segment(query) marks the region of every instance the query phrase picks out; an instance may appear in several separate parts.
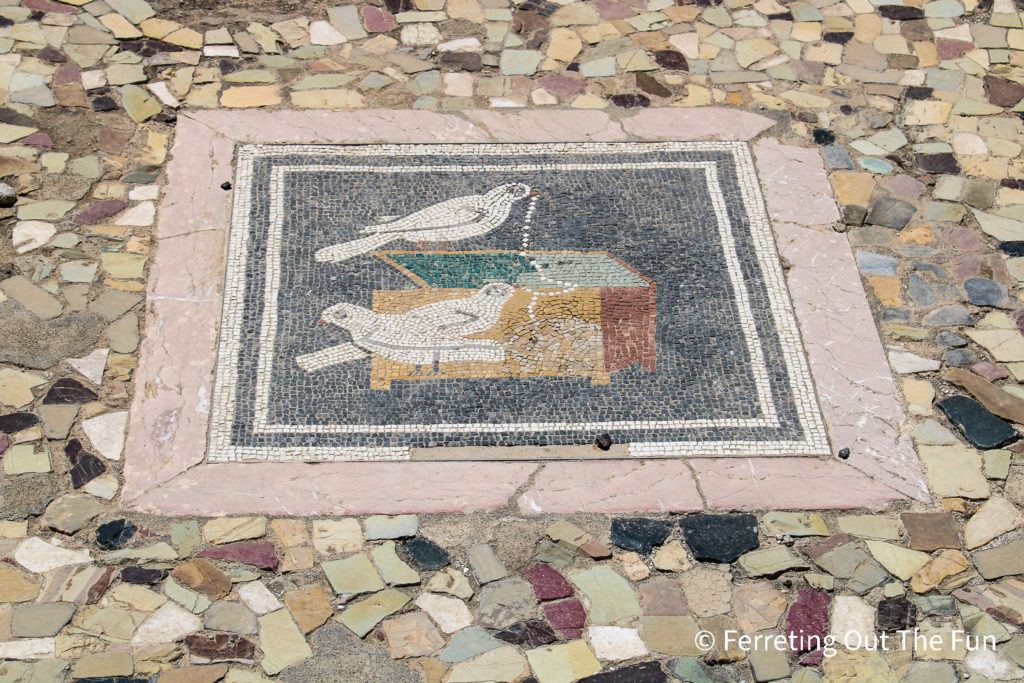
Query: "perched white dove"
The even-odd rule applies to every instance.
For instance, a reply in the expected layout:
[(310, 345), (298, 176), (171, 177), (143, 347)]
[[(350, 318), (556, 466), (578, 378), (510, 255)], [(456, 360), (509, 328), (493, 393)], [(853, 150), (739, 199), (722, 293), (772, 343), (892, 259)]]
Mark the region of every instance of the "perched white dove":
[(323, 248), (314, 253), (317, 262), (337, 262), (346, 260), (374, 250), (394, 240), (401, 239), (418, 242), (448, 242), (485, 234), (499, 227), (508, 217), (515, 202), (528, 196), (537, 195), (524, 183), (512, 183), (499, 186), (482, 195), (471, 195), (450, 199), (395, 220), (365, 227), (361, 231), (369, 236)]
[(503, 361), (506, 352), (498, 341), (484, 339), (467, 339), (466, 335), (483, 332), (497, 325), (502, 309), (516, 291), (513, 285), (498, 282), (488, 284), (470, 296), (430, 303), (399, 314), (378, 313), (361, 306), (347, 303), (335, 304), (323, 312), (320, 322), (334, 324), (347, 330), (353, 338), (350, 342), (300, 356), (295, 360), (306, 373), (365, 357), (373, 352), (394, 361), (419, 365), (434, 365), (441, 362), (466, 361)]

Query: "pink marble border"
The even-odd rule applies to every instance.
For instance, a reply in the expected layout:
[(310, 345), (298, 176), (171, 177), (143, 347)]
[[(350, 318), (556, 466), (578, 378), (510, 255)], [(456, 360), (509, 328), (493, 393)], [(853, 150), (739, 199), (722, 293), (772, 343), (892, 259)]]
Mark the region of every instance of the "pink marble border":
[[(770, 118), (733, 109), (710, 108), (646, 110), (618, 120), (600, 111), (469, 111), (456, 114), (390, 110), (346, 112), (212, 110), (181, 115), (157, 228), (157, 244), (148, 287), (146, 333), (141, 349), (126, 449), (123, 505), (159, 514), (212, 516), (250, 512), (292, 516), (413, 512), (465, 512), (503, 506), (515, 499), (523, 513), (573, 512), (688, 511), (707, 509), (874, 507), (905, 497), (927, 499), (919, 464), (905, 437), (892, 428), (903, 416), (849, 247), (841, 236), (795, 225), (776, 225), (784, 255), (794, 266), (787, 274), (833, 445), (850, 447), (854, 455), (847, 461), (806, 458), (751, 458), (638, 461), (323, 463), (203, 464), (223, 272), (224, 244), (229, 223), (230, 195), (218, 187), (231, 176), (235, 143), (511, 142), (717, 139), (751, 140), (775, 124)], [(771, 163), (766, 202), (772, 219), (819, 227), (834, 220), (835, 206), (818, 153), (764, 139), (754, 147), (759, 165)], [(786, 184), (803, 189), (784, 197)]]

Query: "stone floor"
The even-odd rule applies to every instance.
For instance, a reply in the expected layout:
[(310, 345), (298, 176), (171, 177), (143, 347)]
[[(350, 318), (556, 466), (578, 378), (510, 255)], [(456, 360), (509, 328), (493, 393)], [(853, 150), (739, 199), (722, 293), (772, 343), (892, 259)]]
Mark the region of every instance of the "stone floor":
[[(1024, 425), (1024, 161), (1024, 7), (1007, 0), (644, 1), (386, 0), (378, 4), (113, 0), (0, 0), (0, 269), (0, 681), (538, 681), (1008, 681), (1024, 679), (1024, 475), (1018, 425)], [(590, 441), (444, 444), (490, 452), (434, 455), (432, 444), (402, 443), (386, 462), (221, 462), (207, 456), (214, 374), (231, 203), (247, 189), (235, 152), (254, 145), (529, 143), (669, 144), (733, 144), (753, 158), (779, 260), (832, 452), (796, 456), (763, 447), (727, 457), (625, 449), (638, 440), (616, 432), (607, 452)], [(302, 328), (287, 351), (298, 357), (346, 339)], [(388, 358), (367, 381), (402, 386), (411, 370)], [(449, 198), (420, 187), (402, 198), (410, 211)], [(385, 257), (410, 259), (443, 252), (404, 241)], [(465, 243), (446, 251), (527, 251), (525, 245)], [(526, 199), (516, 196), (509, 227), (530, 224)], [(303, 242), (311, 258), (346, 241)]]

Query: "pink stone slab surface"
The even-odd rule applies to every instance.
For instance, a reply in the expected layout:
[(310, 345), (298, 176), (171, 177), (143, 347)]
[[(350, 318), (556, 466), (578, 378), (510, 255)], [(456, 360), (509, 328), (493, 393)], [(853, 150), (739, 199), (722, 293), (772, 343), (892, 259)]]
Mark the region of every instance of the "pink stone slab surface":
[[(752, 139), (774, 124), (770, 118), (726, 108), (647, 110), (617, 120), (603, 112), (558, 111), (506, 113), (475, 111), (448, 114), (414, 111), (200, 111), (181, 115), (158, 219), (156, 249), (148, 285), (146, 322), (127, 441), (122, 501), (126, 506), (158, 514), (211, 516), (249, 512), (298, 516), (309, 515), (420, 512), (465, 512), (503, 506), (515, 499), (525, 513), (591, 511), (689, 511), (710, 508), (831, 507), (876, 507), (896, 498), (926, 496), (918, 462), (907, 442), (893, 427), (902, 415), (849, 248), (841, 236), (781, 225), (782, 253), (794, 265), (789, 274), (796, 309), (835, 446), (848, 442), (855, 455), (848, 461), (770, 458), (628, 461), (490, 462), (204, 463), (231, 193), (219, 188), (231, 176), (236, 143), (523, 142), (610, 140)], [(808, 225), (826, 224), (838, 215), (817, 152), (766, 141), (756, 144), (759, 165), (776, 164), (787, 168), (785, 178), (773, 167), (765, 192), (773, 218)], [(802, 207), (794, 201), (802, 191), (813, 199)]]
[(820, 155), (817, 149), (784, 145), (774, 138), (765, 138), (752, 145), (769, 215), (773, 222), (789, 222), (807, 226), (829, 225), (840, 218), (829, 180)]
[(683, 460), (651, 461), (621, 461), (563, 461), (546, 464), (536, 477), (532, 485), (518, 499), (519, 509), (526, 513), (618, 512), (637, 511), (679, 512), (703, 510), (704, 505), (691, 472)]

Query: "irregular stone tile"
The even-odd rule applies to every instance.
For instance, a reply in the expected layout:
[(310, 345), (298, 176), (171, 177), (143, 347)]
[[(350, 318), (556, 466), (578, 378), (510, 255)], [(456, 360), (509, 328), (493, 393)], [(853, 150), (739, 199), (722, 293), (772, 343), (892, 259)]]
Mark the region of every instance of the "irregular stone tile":
[(918, 453), (927, 470), (927, 477), (932, 489), (937, 496), (946, 497), (964, 497), (974, 499), (988, 498), (990, 491), (990, 485), (981, 471), (982, 465), (982, 456), (975, 450), (958, 444), (954, 446), (918, 446)]
[(278, 610), (283, 606), (279, 600), (273, 595), (261, 581), (250, 581), (237, 589), (238, 596), (241, 602), (258, 615), (262, 615), (274, 611)]
[(65, 566), (88, 563), (92, 561), (87, 553), (61, 548), (46, 542), (36, 537), (30, 537), (21, 542), (14, 551), (13, 557), (21, 566), (33, 573), (45, 573)]
[[(600, 660), (611, 661), (620, 661), (645, 656), (648, 652), (636, 629), (613, 626), (595, 626), (588, 629), (588, 640), (596, 657)], [(655, 667), (660, 671), (660, 667), (654, 662)]]
[(130, 653), (112, 651), (110, 652), (99, 652), (87, 654), (74, 663), (71, 673), (72, 677), (80, 679), (126, 676), (131, 676), (134, 671), (134, 662)]
[(299, 628), (303, 633), (307, 634), (323, 625), (332, 614), (334, 610), (326, 593), (318, 586), (314, 585), (284, 593), (284, 602)]
[(790, 675), (790, 669), (788, 655), (785, 649), (777, 647), (776, 638), (782, 635), (772, 631), (763, 634), (765, 638), (765, 645), (752, 648), (747, 657), (754, 679), (758, 683), (783, 679)]
[[(682, 657), (672, 662), (671, 672), (681, 681), (691, 681), (694, 683), (713, 683), (713, 679), (710, 674), (709, 670), (697, 659), (692, 657)], [(815, 682), (802, 680), (798, 681), (794, 678), (794, 683), (817, 683)]]
[(11, 631), (14, 636), (20, 638), (35, 638), (55, 636), (71, 619), (77, 608), (73, 603), (52, 603), (15, 606), (12, 613), (11, 624)]
[(1020, 527), (1024, 524), (1024, 515), (1007, 499), (1000, 497), (992, 497), (982, 505), (972, 517), (966, 523), (963, 530), (964, 544), (968, 549), (974, 549), (1007, 532)]
[(575, 573), (569, 577), (570, 582), (586, 597), (590, 605), (590, 619), (593, 624), (611, 624), (625, 618), (640, 616), (641, 612), (639, 602), (630, 584), (606, 565), (601, 565), (594, 568)]
[(384, 623), (382, 630), (386, 639), (392, 658), (397, 659), (408, 657), (422, 657), (431, 655), (445, 645), (445, 640), (426, 614), (422, 612), (412, 612), (399, 616)]
[(60, 568), (47, 573), (43, 589), (38, 598), (37, 602), (68, 602), (80, 605), (97, 603), (112, 581), (114, 569), (110, 567), (99, 567), (91, 565), (73, 565)]
[(207, 666), (192, 666), (180, 669), (176, 669), (162, 673), (157, 679), (157, 683), (214, 683), (222, 679), (228, 671), (227, 665), (222, 664)]
[(160, 542), (152, 545), (138, 548), (128, 548), (108, 553), (104, 555), (105, 562), (117, 563), (125, 561), (135, 561), (139, 562), (156, 561), (169, 561), (177, 559), (178, 555), (171, 546), (164, 542)]
[(720, 515), (699, 514), (682, 518), (680, 522), (686, 542), (696, 560), (729, 563), (733, 562), (742, 554), (758, 547), (756, 516), (750, 514)]
[[(973, 577), (973, 573), (965, 574), (971, 567), (971, 563), (959, 550), (949, 549), (942, 551), (912, 577), (911, 582), (911, 589), (916, 593), (926, 593), (939, 587), (947, 587), (954, 588), (965, 583)], [(954, 585), (949, 586), (948, 578), (953, 577), (962, 577), (954, 580)]]
[(601, 671), (602, 667), (584, 640), (575, 640), (567, 643), (544, 646), (526, 651), (526, 657), (539, 683), (551, 683), (576, 680)]
[(671, 521), (654, 520), (642, 518), (616, 518), (612, 520), (611, 533), (611, 542), (620, 548), (636, 551), (646, 556), (650, 554), (654, 546), (659, 546), (664, 543), (671, 531), (673, 525)]
[(41, 525), (65, 534), (74, 534), (102, 512), (103, 508), (97, 500), (91, 496), (75, 494), (70, 494), (57, 499), (50, 504), (39, 521)]
[(474, 575), (481, 585), (508, 577), (508, 572), (489, 544), (478, 544), (468, 547), (467, 556)]
[(29, 575), (22, 572), (6, 563), (0, 562), (0, 602), (7, 603), (15, 603), (31, 601), (35, 599), (40, 589), (40, 584)]
[(611, 550), (588, 533), (565, 521), (561, 520), (549, 527), (545, 532), (553, 541), (567, 544), (575, 549), (581, 554), (594, 559), (604, 559), (611, 556)]
[(739, 623), (743, 633), (753, 633), (764, 630), (775, 628), (788, 605), (787, 598), (767, 581), (760, 581), (733, 587), (733, 608), (732, 613)]
[(98, 397), (96, 393), (79, 382), (71, 378), (62, 378), (53, 383), (42, 401), (45, 404), (63, 404), (86, 403), (96, 400)]
[(405, 538), (415, 536), (418, 530), (418, 517), (414, 515), (400, 515), (396, 516), (374, 515), (367, 518), (364, 523), (366, 532), (365, 536), (367, 540), (377, 540)]
[(157, 583), (163, 579), (166, 573), (164, 569), (155, 569), (133, 566), (122, 568), (120, 575), (121, 580), (128, 583), (152, 585)]
[(698, 566), (691, 570), (680, 574), (679, 579), (690, 612), (699, 617), (708, 617), (723, 614), (729, 611), (731, 598), (732, 578), (728, 572), (721, 571), (717, 568)]
[(279, 563), (273, 543), (269, 542), (236, 542), (207, 549), (197, 553), (197, 557), (219, 559), (243, 563), (269, 570), (276, 569)]
[(460, 598), (466, 600), (470, 599), (474, 593), (473, 589), (466, 577), (455, 569), (449, 567), (442, 572), (438, 572), (427, 584), (426, 589), (431, 592), (446, 593)]
[(172, 643), (198, 631), (202, 630), (202, 621), (198, 618), (170, 601), (161, 606), (146, 619), (135, 632), (131, 642), (132, 646), (138, 650), (142, 650), (161, 644)]
[(909, 202), (889, 197), (879, 197), (873, 204), (866, 218), (866, 222), (871, 225), (877, 225), (901, 231), (907, 224), (916, 212), (916, 207)]
[(379, 592), (370, 597), (353, 603), (342, 612), (338, 620), (350, 630), (361, 638), (386, 617), (401, 609), (409, 602), (410, 598), (396, 589), (388, 589)]
[(949, 368), (943, 378), (950, 382), (963, 387), (978, 399), (986, 409), (999, 416), (1014, 422), (1020, 422), (1024, 417), (1024, 400), (1007, 392), (983, 378), (960, 368)]
[(947, 512), (939, 513), (901, 513), (900, 518), (909, 536), (909, 547), (915, 550), (927, 552), (945, 548), (960, 548), (960, 542), (956, 522), (951, 513)]
[(691, 656), (702, 655), (706, 652), (698, 646), (696, 640), (700, 627), (692, 617), (686, 616), (645, 616), (640, 619), (641, 627), (641, 635), (646, 645), (651, 651), (671, 656)]
[(496, 633), (495, 637), (503, 641), (529, 648), (554, 642), (557, 638), (555, 632), (544, 620), (536, 619), (516, 623)]
[(529, 673), (529, 667), (526, 659), (517, 648), (510, 646), (503, 646), (484, 653), (472, 659), (458, 663), (453, 667), (446, 680), (450, 683), (481, 683), (485, 681), (510, 682), (529, 679), (522, 678)]
[(462, 629), (454, 634), (448, 644), (439, 654), (439, 658), (442, 662), (457, 663), (502, 646), (502, 642), (493, 637), (485, 630), (477, 626), (471, 626)]
[(43, 431), (43, 436), (49, 439), (60, 440), (67, 438), (69, 432), (73, 422), (79, 411), (79, 407), (75, 405), (42, 405), (37, 409), (44, 424)]
[(881, 540), (898, 540), (901, 536), (898, 524), (895, 520), (879, 515), (854, 515), (839, 517), (838, 522), (840, 530), (845, 534)]
[(638, 586), (637, 590), (640, 596), (642, 612), (644, 616), (689, 616), (689, 610), (680, 584), (675, 580), (665, 577), (659, 577)]
[(1005, 576), (1024, 573), (1024, 541), (1017, 541), (999, 547), (976, 552), (973, 557), (973, 561), (978, 571), (987, 581)]
[(313, 654), (302, 633), (292, 619), (287, 610), (279, 610), (259, 617), (259, 636), (263, 657), (261, 665), (265, 672), (271, 675), (277, 674), (287, 667), (303, 661)]
[(137, 527), (132, 523), (123, 519), (117, 519), (100, 525), (96, 531), (96, 542), (99, 547), (104, 550), (114, 550), (123, 548), (126, 544), (134, 535)]
[(929, 562), (931, 558), (925, 553), (908, 549), (897, 545), (880, 541), (867, 541), (868, 549), (874, 557), (889, 572), (903, 580), (908, 580)]
[(231, 581), (227, 575), (211, 563), (204, 559), (197, 559), (181, 565), (171, 572), (171, 576), (177, 581), (202, 594), (211, 600), (218, 600), (231, 591)]
[(263, 517), (224, 517), (208, 521), (203, 529), (203, 537), (210, 544), (222, 544), (262, 537), (266, 532), (267, 519)]
[(808, 512), (804, 513), (771, 511), (764, 514), (761, 521), (767, 534), (778, 536), (829, 536), (828, 529), (821, 514)]
[(936, 403), (961, 430), (966, 438), (978, 448), (992, 449), (1020, 439), (1020, 435), (1008, 424), (988, 411), (983, 405), (965, 396), (951, 396)]
[(481, 590), (478, 611), (478, 620), (481, 625), (494, 629), (505, 629), (517, 622), (528, 620), (536, 615), (536, 606), (532, 587), (530, 583), (518, 578), (509, 578), (486, 586)]
[(256, 615), (243, 604), (236, 602), (220, 600), (211, 604), (205, 614), (204, 626), (207, 630), (218, 631), (225, 631), (238, 634), (255, 634), (257, 630), (257, 624)]
[(726, 634), (732, 632), (738, 632), (738, 623), (729, 616), (719, 615), (720, 616), (708, 617), (700, 620), (700, 627), (712, 634), (715, 645), (707, 651), (706, 661), (711, 664), (721, 664), (740, 660), (746, 657), (746, 651), (735, 642), (728, 639)]
[(324, 555), (330, 555), (342, 553), (352, 553), (360, 550), (364, 542), (363, 534), (357, 519), (349, 518), (338, 520), (317, 520), (313, 522), (313, 546)]
[(198, 614), (202, 613), (209, 607), (211, 603), (210, 599), (203, 595), (186, 587), (169, 576), (165, 581), (163, 589), (165, 594), (170, 598), (192, 612)]
[(450, 563), (450, 556), (446, 551), (432, 541), (423, 537), (416, 537), (403, 544), (402, 549), (404, 554), (408, 555), (413, 564), (421, 571), (441, 569)]
[[(463, 601), (456, 598), (447, 597), (431, 593), (424, 593), (417, 598), (415, 604), (430, 616), (445, 633), (453, 633), (472, 624), (473, 619), (469, 609)], [(483, 614), (483, 601), (484, 593), (481, 592), (481, 623), (485, 624)]]
[(655, 568), (664, 571), (678, 572), (688, 570), (692, 566), (687, 556), (686, 551), (680, 542), (675, 540), (667, 543), (660, 547), (654, 552), (653, 561)]
[(785, 546), (778, 545), (753, 551), (740, 556), (738, 563), (750, 576), (775, 576), (791, 569), (808, 569), (808, 565)]
[(823, 640), (828, 632), (829, 624), (828, 608), (831, 598), (827, 593), (811, 590), (800, 590), (797, 600), (793, 603), (786, 620), (786, 633), (794, 647), (794, 651), (799, 653), (819, 649), (823, 644)]
[(325, 562), (321, 563), (321, 567), (324, 571), (334, 591), (340, 595), (350, 595), (383, 590), (386, 586), (365, 552), (344, 559)]
[(582, 603), (576, 599), (542, 604), (543, 612), (554, 629), (566, 639), (580, 638), (587, 616)]
[(269, 525), (280, 543), (287, 548), (306, 544), (310, 543), (311, 539), (309, 532), (307, 531), (305, 521), (300, 519), (287, 519), (279, 518), (271, 521)]

